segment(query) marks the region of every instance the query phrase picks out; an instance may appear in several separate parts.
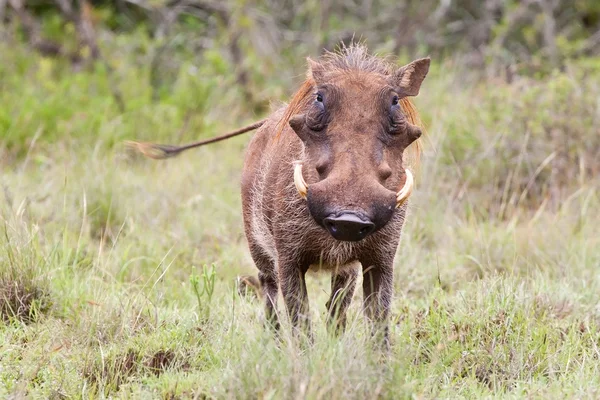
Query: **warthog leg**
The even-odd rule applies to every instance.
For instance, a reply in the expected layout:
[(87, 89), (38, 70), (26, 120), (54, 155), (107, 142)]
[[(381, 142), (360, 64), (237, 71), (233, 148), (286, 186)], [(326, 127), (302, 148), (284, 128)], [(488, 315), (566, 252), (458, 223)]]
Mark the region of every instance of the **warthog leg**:
[(355, 288), (358, 271), (357, 267), (354, 266), (346, 268), (338, 273), (334, 272), (331, 279), (331, 295), (326, 304), (328, 311), (328, 327), (335, 330), (336, 333), (341, 333), (345, 329), (346, 323), (346, 312), (351, 302)]
[(383, 341), (385, 346), (389, 347), (389, 330), (388, 321), (391, 304), (393, 288), (393, 269), (391, 265), (387, 265), (368, 263), (363, 263), (363, 293), (364, 295), (363, 304), (365, 315), (372, 324), (373, 334)]
[(279, 330), (279, 322), (277, 314), (276, 305), (278, 293), (278, 286), (276, 277), (270, 274), (259, 272), (259, 279), (265, 303), (265, 313), (266, 323), (275, 330)]
[(259, 271), (258, 277), (260, 285), (260, 289), (265, 303), (265, 313), (266, 323), (268, 326), (277, 330), (279, 329), (279, 324), (276, 307), (278, 292), (278, 287), (277, 274), (273, 260), (263, 253), (262, 249), (254, 243), (251, 243), (249, 247), (252, 258)]
[(300, 267), (294, 262), (284, 262), (280, 261), (278, 266), (279, 270), (279, 278), (281, 289), (288, 314), (295, 333), (299, 330), (305, 330), (310, 337), (310, 325), (308, 299), (305, 277), (308, 266), (304, 267)]

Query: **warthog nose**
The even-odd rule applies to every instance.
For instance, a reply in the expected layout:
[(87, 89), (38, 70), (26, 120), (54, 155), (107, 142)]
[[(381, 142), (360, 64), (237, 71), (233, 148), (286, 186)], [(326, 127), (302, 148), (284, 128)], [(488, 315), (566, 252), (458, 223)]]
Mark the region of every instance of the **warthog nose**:
[(375, 224), (368, 220), (364, 220), (356, 214), (350, 212), (346, 212), (336, 216), (333, 214), (323, 220), (323, 224), (329, 232), (335, 239), (343, 241), (358, 241), (363, 239), (375, 230)]

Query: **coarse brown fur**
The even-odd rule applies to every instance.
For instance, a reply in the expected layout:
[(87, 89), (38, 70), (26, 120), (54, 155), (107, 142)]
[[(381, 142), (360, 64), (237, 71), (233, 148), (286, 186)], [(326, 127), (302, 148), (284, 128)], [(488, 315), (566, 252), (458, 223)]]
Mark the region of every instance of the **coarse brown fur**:
[[(332, 290), (328, 306), (330, 319), (343, 329), (346, 311), (351, 299), (358, 274), (362, 266), (365, 315), (382, 328), (387, 339), (387, 319), (392, 297), (393, 262), (406, 214), (406, 204), (395, 209), (395, 194), (405, 182), (405, 149), (410, 146), (418, 156), (419, 117), (407, 97), (416, 95), (429, 67), (429, 59), (418, 60), (399, 69), (386, 60), (369, 55), (362, 45), (354, 45), (341, 49), (340, 53), (329, 53), (318, 61), (309, 60), (309, 72), (307, 78), (289, 104), (271, 115), (257, 132), (248, 146), (242, 178), (242, 198), (245, 229), (252, 257), (259, 271), (259, 279), (269, 322), (278, 327), (276, 300), (280, 289), (293, 326), (308, 325), (308, 308), (305, 275), (309, 269), (329, 270), (332, 274)], [(342, 241), (334, 239), (320, 222), (324, 215), (348, 211), (369, 216), (377, 226), (376, 231), (360, 241)], [(293, 165), (297, 160), (303, 163), (302, 173), (309, 187), (307, 200), (300, 196), (294, 185)], [(318, 91), (322, 101), (315, 100)]]

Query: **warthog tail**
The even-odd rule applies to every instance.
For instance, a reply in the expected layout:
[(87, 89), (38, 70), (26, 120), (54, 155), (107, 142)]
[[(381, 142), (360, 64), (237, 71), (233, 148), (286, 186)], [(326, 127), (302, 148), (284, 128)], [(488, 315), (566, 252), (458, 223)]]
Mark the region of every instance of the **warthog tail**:
[(195, 142), (185, 145), (178, 146), (149, 143), (143, 142), (129, 141), (125, 142), (127, 146), (138, 151), (147, 157), (155, 159), (164, 159), (176, 156), (186, 150), (217, 142), (231, 138), (259, 128), (267, 121), (265, 119), (226, 134), (201, 141)]

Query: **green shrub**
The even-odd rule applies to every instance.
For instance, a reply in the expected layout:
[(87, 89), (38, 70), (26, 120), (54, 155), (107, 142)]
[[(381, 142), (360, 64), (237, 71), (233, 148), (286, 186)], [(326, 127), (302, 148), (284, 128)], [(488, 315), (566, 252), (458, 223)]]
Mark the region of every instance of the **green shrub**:
[(600, 173), (600, 110), (597, 99), (600, 95), (600, 74), (593, 68), (573, 62), (565, 72), (557, 72), (541, 80), (522, 78), (511, 84), (501, 82), (494, 84), (482, 83), (474, 88), (466, 88), (461, 96), (470, 96), (471, 109), (452, 109), (446, 120), (435, 122), (443, 125), (446, 134), (439, 150), (442, 164), (452, 177), (447, 181), (465, 185), (465, 189), (480, 208), (501, 216), (521, 205), (532, 208), (537, 208), (546, 201), (555, 207), (583, 184), (598, 184), (594, 177)]

